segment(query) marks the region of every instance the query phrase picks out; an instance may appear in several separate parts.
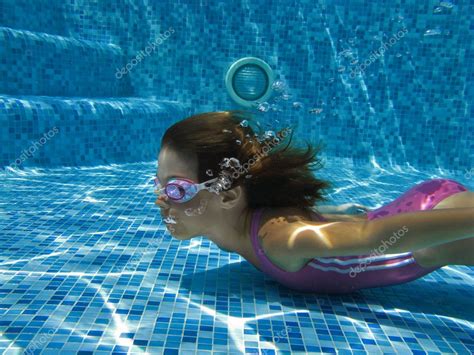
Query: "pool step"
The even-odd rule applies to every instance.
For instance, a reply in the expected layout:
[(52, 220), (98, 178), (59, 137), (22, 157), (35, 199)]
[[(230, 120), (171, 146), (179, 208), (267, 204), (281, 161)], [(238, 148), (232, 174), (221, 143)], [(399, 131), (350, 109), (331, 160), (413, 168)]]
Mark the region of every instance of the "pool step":
[(147, 98), (123, 97), (97, 98), (0, 95), (0, 167), (91, 165), (156, 160), (162, 134), (171, 124), (187, 116), (190, 112), (177, 102)]
[(81, 96), (94, 97), (123, 97), (133, 95), (128, 75), (117, 78), (116, 71), (125, 65), (126, 58), (121, 47), (114, 44), (85, 40), (39, 32), (0, 27), (0, 79), (0, 94), (15, 95)]
[(65, 16), (68, 2), (56, 0), (37, 0), (33, 1), (23, 0), (0, 0), (0, 24), (5, 27), (33, 31), (46, 32), (52, 34), (67, 36), (68, 27), (70, 27)]

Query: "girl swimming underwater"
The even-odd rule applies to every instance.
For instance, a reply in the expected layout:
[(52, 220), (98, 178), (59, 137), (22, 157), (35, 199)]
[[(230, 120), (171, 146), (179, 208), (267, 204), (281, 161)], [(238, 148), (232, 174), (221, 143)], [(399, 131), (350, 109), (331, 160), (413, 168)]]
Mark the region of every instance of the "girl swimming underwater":
[(251, 117), (240, 111), (227, 111), (194, 115), (171, 126), (163, 136), (155, 182), (158, 196), (156, 203), (172, 236), (181, 241), (204, 235), (223, 250), (238, 253), (257, 268), (288, 287), (303, 292), (328, 293), (345, 293), (365, 288), (395, 285), (416, 279), (446, 265), (474, 265), (474, 194), (455, 181), (447, 179), (431, 179), (415, 185), (394, 201), (375, 210), (353, 215), (339, 213), (347, 208), (360, 206), (347, 204), (336, 209), (336, 214), (318, 207), (325, 199), (324, 190), (332, 187), (330, 183), (315, 177), (314, 172), (321, 167), (321, 162), (316, 156), (319, 149), (309, 145), (305, 151), (291, 146), (292, 130), (285, 129), (275, 134), (258, 135), (251, 125)]

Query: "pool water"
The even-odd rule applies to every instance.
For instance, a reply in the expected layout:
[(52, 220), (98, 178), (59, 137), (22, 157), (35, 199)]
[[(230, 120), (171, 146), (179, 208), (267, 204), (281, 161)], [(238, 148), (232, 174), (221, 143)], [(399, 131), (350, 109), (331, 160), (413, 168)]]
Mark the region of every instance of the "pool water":
[[(162, 222), (158, 207), (154, 205), (153, 180), (157, 161), (81, 167), (8, 169), (0, 189), (0, 242), (3, 246), (0, 256), (0, 350), (6, 354), (34, 353), (49, 354), (115, 354), (276, 353), (332, 353), (347, 354), (366, 353), (417, 354), (472, 353), (474, 349), (474, 314), (472, 306), (474, 269), (467, 266), (446, 266), (412, 282), (393, 286), (361, 290), (347, 295), (304, 294), (287, 289), (259, 271), (237, 254), (223, 251), (202, 236), (184, 242), (173, 239)], [(474, 178), (466, 171), (449, 172), (438, 169), (418, 171), (414, 168), (382, 168), (375, 162), (369, 165), (356, 165), (349, 159), (327, 158), (326, 167), (317, 174), (335, 183), (328, 203), (359, 203), (376, 208), (394, 199), (414, 184), (433, 178), (451, 178), (474, 190)]]

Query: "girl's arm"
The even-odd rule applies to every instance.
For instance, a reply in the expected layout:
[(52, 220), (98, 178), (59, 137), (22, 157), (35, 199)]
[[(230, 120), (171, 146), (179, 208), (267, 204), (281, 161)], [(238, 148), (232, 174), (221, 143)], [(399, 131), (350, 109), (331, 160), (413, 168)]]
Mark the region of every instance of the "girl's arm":
[(395, 233), (398, 238), (395, 247), (390, 247), (390, 253), (397, 253), (402, 250), (406, 252), (447, 243), (458, 240), (474, 237), (474, 207), (467, 208), (456, 208), (432, 210), (425, 210), (399, 214), (384, 218), (371, 220), (366, 225), (365, 234), (373, 246), (377, 247)]
[(474, 237), (474, 208), (449, 208), (451, 209), (428, 210), (404, 213), (378, 219), (354, 222), (306, 222), (300, 221), (288, 222), (281, 218), (268, 221), (258, 232), (264, 237), (266, 233), (270, 233), (273, 237), (263, 239), (262, 243), (265, 250), (269, 250), (273, 255), (286, 256), (291, 255), (296, 258), (307, 259), (319, 257), (361, 255), (369, 254), (385, 244), (387, 254), (411, 252), (424, 248), (467, 238)]

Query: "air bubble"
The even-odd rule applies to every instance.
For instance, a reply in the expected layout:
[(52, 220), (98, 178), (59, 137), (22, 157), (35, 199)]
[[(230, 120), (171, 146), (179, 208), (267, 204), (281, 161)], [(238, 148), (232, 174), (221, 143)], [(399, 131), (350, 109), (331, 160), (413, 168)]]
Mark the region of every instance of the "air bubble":
[(345, 49), (339, 53), (339, 56), (343, 56), (341, 57), (347, 58), (352, 57), (353, 53), (354, 54), (352, 50), (350, 49)]
[(163, 218), (163, 222), (167, 223), (168, 224), (175, 224), (177, 223), (173, 217), (172, 216), (168, 216), (168, 217)]
[(206, 199), (201, 199), (199, 203), (199, 207), (195, 209), (191, 208), (187, 208), (184, 213), (188, 216), (194, 216), (201, 215), (205, 212), (208, 202), (208, 200)]
[(319, 114), (324, 110), (321, 108), (313, 108), (308, 111), (311, 114)]
[(230, 158), (229, 161), (229, 167), (237, 169), (240, 167), (240, 161), (238, 159), (234, 158)]
[(427, 29), (429, 30), (425, 31), (424, 36), (434, 36), (441, 35), (442, 33), (442, 32), (440, 28), (437, 28), (433, 29)]
[(271, 107), (272, 111), (275, 111), (282, 112), (282, 111), (279, 107), (278, 105), (274, 104), (272, 104)]
[(303, 104), (300, 102), (293, 102), (293, 108), (298, 109), (299, 109), (303, 108)]
[(248, 125), (249, 125), (247, 120), (244, 120), (240, 122), (239, 125), (243, 127), (248, 127)]
[(228, 166), (229, 158), (224, 158), (219, 164), (221, 168), (229, 167)]
[(233, 132), (227, 129), (223, 129), (222, 132), (225, 133), (231, 133)]
[(266, 112), (268, 111), (270, 107), (269, 103), (265, 102), (261, 103), (257, 106), (257, 108), (258, 110), (262, 112)]
[(446, 8), (450, 8), (454, 7), (454, 4), (450, 1), (441, 1), (439, 4), (439, 6)]
[(272, 89), (275, 91), (279, 92), (283, 92), (285, 90), (286, 86), (286, 85), (283, 81), (277, 80), (279, 81), (275, 81), (272, 85)]
[(240, 162), (237, 158), (231, 157), (233, 158), (224, 158), (220, 164), (220, 167), (223, 168), (239, 168), (240, 166)]
[(276, 136), (275, 132), (270, 130), (269, 131), (265, 131), (264, 135), (264, 139), (267, 138), (271, 138)]
[(210, 192), (218, 194), (221, 190), (221, 185), (217, 182), (215, 183), (209, 187), (208, 191), (210, 191)]
[(209, 176), (213, 176), (213, 171), (211, 169), (207, 169), (209, 170), (206, 170), (206, 174)]
[(239, 140), (234, 141), (239, 145), (240, 145), (243, 143)]

